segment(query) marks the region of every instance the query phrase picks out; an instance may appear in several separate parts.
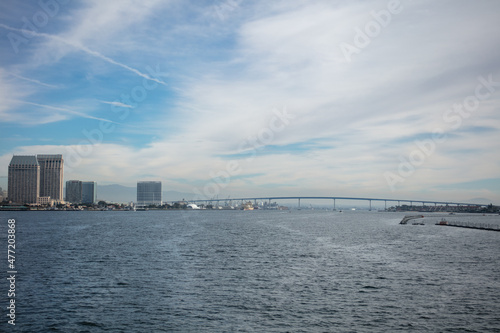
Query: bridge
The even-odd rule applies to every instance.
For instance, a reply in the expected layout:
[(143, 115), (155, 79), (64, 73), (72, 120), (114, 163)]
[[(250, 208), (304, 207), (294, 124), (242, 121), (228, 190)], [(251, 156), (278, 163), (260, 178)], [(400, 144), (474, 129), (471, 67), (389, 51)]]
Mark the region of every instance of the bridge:
[(336, 209), (336, 200), (367, 201), (369, 202), (369, 209), (371, 210), (373, 201), (385, 203), (385, 209), (387, 209), (387, 202), (397, 202), (399, 207), (403, 203), (409, 203), (412, 207), (414, 203), (422, 203), (423, 207), (427, 204), (430, 205), (434, 204), (434, 206), (441, 205), (447, 206), (451, 205), (460, 206), (485, 207), (489, 204), (483, 204), (459, 202), (441, 201), (415, 200), (399, 199), (377, 198), (354, 197), (316, 196), (278, 196), (274, 197), (247, 197), (227, 199), (206, 199), (188, 200), (192, 203), (209, 203), (216, 202), (218, 205), (220, 202), (235, 201), (254, 201), (255, 203), (258, 201), (267, 201), (269, 202), (279, 200), (298, 200), (298, 207), (301, 208), (301, 200), (333, 200), (333, 209)]

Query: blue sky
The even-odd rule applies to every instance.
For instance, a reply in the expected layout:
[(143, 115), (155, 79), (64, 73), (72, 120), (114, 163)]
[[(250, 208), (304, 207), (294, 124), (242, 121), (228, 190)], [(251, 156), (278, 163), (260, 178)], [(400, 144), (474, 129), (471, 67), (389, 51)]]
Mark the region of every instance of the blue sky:
[(247, 1), (233, 0), (211, 1), (21, 1), (8, 0), (0, 2), (0, 186), (7, 188), (7, 166), (13, 154), (62, 153), (65, 159), (65, 179), (95, 180), (100, 184), (120, 184), (133, 187), (138, 180), (162, 180), (165, 189), (205, 196), (315, 195), (387, 197), (447, 201), (486, 198), (500, 204), (500, 152), (500, 3), (496, 1), (332, 1), (328, 0)]

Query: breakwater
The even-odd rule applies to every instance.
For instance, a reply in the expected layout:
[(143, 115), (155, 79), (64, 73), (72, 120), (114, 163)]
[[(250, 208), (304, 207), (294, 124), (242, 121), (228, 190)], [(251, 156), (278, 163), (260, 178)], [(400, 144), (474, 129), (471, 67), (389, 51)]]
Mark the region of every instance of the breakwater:
[(437, 223), (437, 225), (455, 227), (474, 229), (482, 230), (495, 231), (499, 231), (500, 233), (500, 225), (498, 224), (482, 223), (477, 223), (463, 222), (455, 221), (453, 222), (448, 222), (447, 224), (443, 224)]

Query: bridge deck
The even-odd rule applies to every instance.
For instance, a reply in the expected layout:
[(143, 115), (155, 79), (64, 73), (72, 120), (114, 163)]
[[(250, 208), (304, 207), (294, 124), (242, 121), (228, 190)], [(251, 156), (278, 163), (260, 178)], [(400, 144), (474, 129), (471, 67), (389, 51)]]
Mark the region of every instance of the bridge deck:
[(412, 204), (415, 203), (442, 205), (472, 206), (480, 207), (483, 206), (488, 206), (488, 204), (467, 203), (463, 202), (440, 201), (422, 200), (395, 199), (391, 198), (376, 198), (354, 197), (340, 197), (330, 196), (326, 197), (320, 196), (276, 196), (272, 197), (247, 197), (227, 199), (220, 199), (216, 198), (208, 199), (198, 199), (188, 201), (193, 203), (200, 202), (206, 202), (237, 201), (254, 201), (261, 200), (259, 201), (284, 200), (299, 200), (299, 203), (301, 199), (310, 200), (342, 200), (365, 201), (373, 201), (396, 202), (400, 203), (404, 202)]

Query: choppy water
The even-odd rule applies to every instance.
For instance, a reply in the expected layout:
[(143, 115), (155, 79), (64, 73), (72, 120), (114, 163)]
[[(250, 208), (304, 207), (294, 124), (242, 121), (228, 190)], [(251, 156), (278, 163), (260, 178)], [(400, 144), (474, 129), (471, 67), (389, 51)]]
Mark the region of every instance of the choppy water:
[[(434, 226), (435, 219), (427, 219), (425, 226), (398, 225), (403, 213), (299, 211), (288, 212), (272, 211), (148, 211), (144, 212), (0, 212), (2, 247), (7, 247), (6, 218), (17, 218), (16, 331), (25, 332), (414, 332), (500, 332), (500, 232)], [(4, 297), (1, 330), (12, 329), (7, 323)], [(500, 223), (499, 216), (474, 218), (487, 223)], [(0, 265), (2, 275), (7, 276), (7, 254)], [(9, 285), (2, 277), (1, 292), (5, 296)]]

